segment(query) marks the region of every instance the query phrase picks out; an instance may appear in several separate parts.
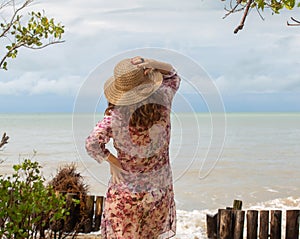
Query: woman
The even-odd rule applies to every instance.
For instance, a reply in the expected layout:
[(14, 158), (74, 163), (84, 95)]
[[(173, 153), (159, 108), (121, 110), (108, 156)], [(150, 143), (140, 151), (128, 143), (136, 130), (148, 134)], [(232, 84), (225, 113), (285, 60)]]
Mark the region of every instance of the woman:
[[(102, 239), (145, 239), (170, 238), (175, 235), (176, 225), (176, 214), (169, 156), (170, 129), (170, 115), (172, 100), (180, 84), (180, 79), (170, 64), (139, 57), (121, 60), (114, 68), (114, 76), (107, 80), (104, 87), (104, 92), (109, 104), (102, 121), (99, 122), (86, 140), (86, 147), (88, 154), (100, 163), (105, 160), (109, 162), (112, 177), (109, 183), (101, 226)], [(105, 146), (112, 137), (117, 155), (113, 155)]]

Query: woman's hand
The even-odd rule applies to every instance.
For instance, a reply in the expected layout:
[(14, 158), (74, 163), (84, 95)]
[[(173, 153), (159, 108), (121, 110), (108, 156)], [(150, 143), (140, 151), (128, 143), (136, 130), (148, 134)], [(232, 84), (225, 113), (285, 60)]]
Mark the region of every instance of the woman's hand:
[(122, 172), (124, 172), (120, 163), (118, 159), (112, 154), (110, 154), (107, 160), (110, 164), (110, 171), (112, 178), (112, 182), (116, 184), (121, 183), (123, 181), (124, 181), (122, 174)]
[[(131, 63), (135, 65), (138, 65), (145, 62), (145, 59), (139, 56), (138, 56), (131, 58)], [(148, 60), (147, 58), (146, 60)]]
[(114, 184), (118, 184), (124, 181), (122, 174), (121, 175), (122, 169), (118, 167), (111, 163), (110, 164), (110, 171), (112, 179), (111, 179)]
[(139, 56), (137, 56), (131, 59), (131, 63), (140, 67), (144, 68), (144, 72), (146, 76), (150, 71), (155, 69), (159, 71), (163, 74), (168, 74), (173, 69), (172, 65), (169, 64), (164, 62), (157, 61), (153, 59), (146, 59)]

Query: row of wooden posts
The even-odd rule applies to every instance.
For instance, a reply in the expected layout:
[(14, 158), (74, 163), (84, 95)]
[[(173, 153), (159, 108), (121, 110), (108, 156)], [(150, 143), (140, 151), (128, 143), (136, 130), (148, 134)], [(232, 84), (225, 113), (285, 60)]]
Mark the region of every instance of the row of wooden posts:
[[(101, 220), (103, 209), (105, 198), (101, 196), (88, 195), (84, 197), (84, 201), (79, 204), (73, 204), (74, 200), (79, 199), (77, 194), (68, 193), (66, 196), (68, 208), (70, 212), (66, 219), (65, 226), (65, 231), (68, 232), (73, 231), (76, 227), (78, 223), (78, 219), (80, 216), (80, 214), (84, 214), (84, 219), (81, 231), (85, 233), (89, 233), (93, 231), (99, 231), (100, 229)], [(84, 204), (83, 209), (81, 208)]]
[[(246, 214), (246, 233), (247, 239), (272, 239), (282, 239), (282, 210), (248, 210), (245, 212), (242, 208), (242, 201), (234, 200), (233, 207), (224, 209), (219, 209), (217, 214), (213, 215), (207, 215), (207, 237), (211, 239), (244, 239), (244, 234), (245, 216)], [(84, 199), (84, 210), (85, 220), (82, 228), (82, 232), (87, 233), (94, 231), (99, 231), (105, 198), (102, 196), (87, 195)], [(285, 236), (286, 239), (299, 239), (299, 230), (300, 210), (287, 210), (286, 213)], [(66, 231), (72, 231), (76, 226), (80, 211), (80, 205), (72, 203), (74, 199), (78, 199), (78, 194), (67, 194), (67, 203), (69, 202), (70, 207), (69, 208), (70, 213), (66, 220)]]
[[(282, 239), (282, 210), (247, 210), (247, 212), (241, 210), (242, 202), (237, 200), (235, 200), (233, 208), (219, 209), (217, 214), (213, 215), (207, 215), (207, 237), (213, 239), (240, 239), (244, 238), (244, 231), (245, 213), (246, 215), (246, 231), (247, 239), (268, 239)], [(299, 239), (299, 228), (300, 210), (286, 210), (285, 239)]]

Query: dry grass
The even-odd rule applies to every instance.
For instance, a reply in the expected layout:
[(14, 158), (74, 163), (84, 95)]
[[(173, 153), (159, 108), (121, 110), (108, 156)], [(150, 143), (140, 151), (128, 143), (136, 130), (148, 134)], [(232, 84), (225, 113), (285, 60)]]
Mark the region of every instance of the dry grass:
[[(88, 185), (84, 183), (83, 177), (81, 175), (77, 170), (76, 165), (73, 163), (60, 167), (55, 177), (49, 182), (49, 186), (53, 187), (54, 190), (60, 193), (65, 194), (70, 193), (76, 195), (74, 199), (80, 199), (80, 205), (75, 206), (72, 210), (72, 216), (66, 221), (66, 225), (71, 225), (71, 230), (75, 232), (75, 235), (82, 230), (82, 228), (86, 222), (87, 216), (85, 210), (86, 205), (85, 204), (85, 199), (87, 195), (88, 191)], [(71, 207), (73, 201), (67, 201), (67, 208)], [(93, 235), (95, 237), (83, 237), (86, 238), (98, 238)]]
[(80, 173), (77, 172), (76, 165), (73, 163), (64, 166), (59, 169), (56, 176), (49, 182), (50, 187), (51, 186), (57, 191), (64, 193), (77, 193), (79, 194), (83, 197), (87, 195), (88, 191), (88, 185), (85, 184), (83, 178)]

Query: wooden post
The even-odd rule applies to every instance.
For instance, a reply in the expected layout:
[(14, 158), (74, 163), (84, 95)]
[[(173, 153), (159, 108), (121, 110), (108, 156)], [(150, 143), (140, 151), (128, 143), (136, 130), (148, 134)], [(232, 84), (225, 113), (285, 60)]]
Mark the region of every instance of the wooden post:
[(93, 225), (94, 206), (94, 202), (95, 196), (94, 196), (89, 195), (85, 197), (85, 201), (84, 218), (84, 233), (90, 233), (92, 231)]
[(218, 238), (223, 239), (232, 239), (233, 232), (232, 231), (232, 211), (230, 210), (223, 209), (219, 209), (218, 213), (219, 215), (219, 233)]
[(207, 237), (210, 239), (217, 239), (217, 227), (218, 217), (218, 213), (214, 214), (216, 215), (208, 215), (208, 214), (206, 215), (207, 229)]
[(300, 210), (287, 210), (286, 213), (286, 239), (298, 239), (299, 237), (299, 224)]
[(242, 201), (240, 200), (234, 200), (233, 205), (233, 209), (240, 210), (242, 210)]
[(259, 239), (268, 239), (269, 235), (269, 211), (267, 210), (261, 210), (260, 212), (259, 235)]
[(79, 196), (75, 193), (67, 193), (66, 199), (67, 203), (66, 201), (67, 210), (68, 209), (70, 214), (66, 217), (65, 225), (64, 230), (66, 232), (71, 232), (74, 230), (77, 223), (77, 219), (80, 218), (80, 205), (76, 205), (73, 200), (75, 199), (78, 200), (79, 198)]
[(280, 210), (271, 210), (271, 226), (270, 235), (270, 239), (281, 239), (281, 229), (282, 211)]
[(258, 217), (258, 211), (256, 210), (248, 210), (247, 213), (247, 239), (257, 239), (257, 235)]
[(104, 204), (104, 197), (102, 196), (97, 196), (96, 199), (96, 203), (95, 218), (94, 231), (98, 231), (100, 228), (101, 222), (101, 218), (103, 210)]
[(233, 226), (233, 239), (243, 239), (244, 220), (245, 215), (245, 211), (237, 210), (233, 210), (234, 223)]

